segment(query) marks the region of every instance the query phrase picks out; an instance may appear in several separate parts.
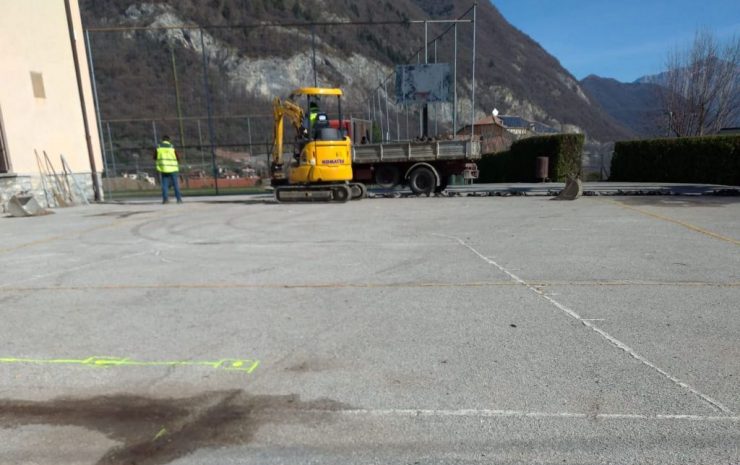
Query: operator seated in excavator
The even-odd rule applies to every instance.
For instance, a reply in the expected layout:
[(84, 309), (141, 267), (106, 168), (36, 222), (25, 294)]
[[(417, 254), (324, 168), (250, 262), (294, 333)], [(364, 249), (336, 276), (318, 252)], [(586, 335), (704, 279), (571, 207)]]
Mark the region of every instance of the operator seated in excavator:
[(313, 139), (319, 141), (342, 141), (346, 135), (339, 129), (331, 127), (331, 126), (327, 113), (318, 112), (312, 126), (313, 130)]
[(295, 138), (293, 158), (297, 163), (300, 159), (300, 155), (306, 143), (308, 143), (310, 139), (309, 135), (312, 134), (315, 126), (315, 122), (319, 114), (319, 110), (318, 101), (312, 100), (309, 105), (309, 113), (304, 117), (301, 125), (298, 129)]
[(318, 97), (314, 97), (310, 102), (309, 107), (309, 112), (307, 116), (307, 126), (311, 132), (314, 128), (314, 126), (320, 112), (319, 103)]
[(343, 139), (343, 134), (338, 130), (331, 128), (329, 118), (327, 113), (321, 111), (318, 102), (318, 97), (316, 100), (312, 100), (309, 105), (309, 112), (304, 118), (296, 139), (294, 158), (299, 159), (301, 153), (306, 143), (310, 140), (322, 140), (337, 141)]

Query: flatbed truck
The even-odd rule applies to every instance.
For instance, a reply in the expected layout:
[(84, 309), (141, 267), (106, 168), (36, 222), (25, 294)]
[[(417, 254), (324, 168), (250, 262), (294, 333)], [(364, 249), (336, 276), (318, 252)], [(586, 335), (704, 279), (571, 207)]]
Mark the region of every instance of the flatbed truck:
[(477, 179), (478, 171), (475, 162), (481, 158), (480, 142), (476, 140), (463, 139), (422, 142), (415, 141), (371, 144), (352, 144), (353, 181), (366, 184), (374, 184), (380, 187), (390, 189), (400, 186), (408, 186), (415, 195), (428, 195), (441, 192), (447, 187), (450, 176), (461, 175), (466, 179)]

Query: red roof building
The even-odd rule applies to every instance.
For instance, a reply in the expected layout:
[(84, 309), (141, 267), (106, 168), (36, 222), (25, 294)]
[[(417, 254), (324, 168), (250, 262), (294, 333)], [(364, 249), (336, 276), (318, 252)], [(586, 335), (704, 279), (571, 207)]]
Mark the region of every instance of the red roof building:
[[(475, 122), (475, 135), (480, 137), (481, 147), (481, 153), (484, 154), (496, 153), (508, 150), (515, 139), (514, 135), (507, 131), (501, 120), (497, 117), (492, 116), (488, 116)], [(458, 137), (469, 137), (471, 133), (470, 125), (466, 125), (456, 133)]]

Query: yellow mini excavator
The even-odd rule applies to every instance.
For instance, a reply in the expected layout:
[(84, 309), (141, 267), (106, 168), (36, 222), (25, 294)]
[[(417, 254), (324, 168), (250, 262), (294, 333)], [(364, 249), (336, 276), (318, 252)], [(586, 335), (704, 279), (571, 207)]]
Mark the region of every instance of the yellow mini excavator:
[[(350, 199), (360, 199), (366, 195), (366, 187), (360, 183), (353, 183), (351, 140), (348, 136), (341, 112), (341, 102), (342, 90), (334, 88), (316, 88), (309, 87), (296, 90), (286, 99), (275, 98), (273, 103), (274, 117), (274, 143), (272, 152), (271, 175), (276, 200), (280, 202), (301, 201), (324, 201), (345, 202)], [(291, 158), (287, 161), (284, 152), (284, 120), (287, 116), (295, 130), (294, 150)], [(327, 106), (336, 98), (336, 108), (327, 108)], [(337, 119), (330, 119), (330, 109), (332, 116), (336, 113)], [(305, 99), (305, 111), (300, 102)]]

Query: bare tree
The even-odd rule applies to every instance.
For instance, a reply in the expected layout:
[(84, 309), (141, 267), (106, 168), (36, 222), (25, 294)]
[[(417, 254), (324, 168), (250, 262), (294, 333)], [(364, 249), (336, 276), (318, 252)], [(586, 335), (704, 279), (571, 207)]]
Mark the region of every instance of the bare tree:
[(698, 136), (717, 133), (720, 129), (734, 123), (740, 114), (740, 38), (736, 36), (724, 43), (720, 43), (711, 32), (704, 30), (696, 33), (691, 49), (671, 53), (668, 58), (663, 91), (664, 110), (668, 120), (669, 132), (676, 136)]

